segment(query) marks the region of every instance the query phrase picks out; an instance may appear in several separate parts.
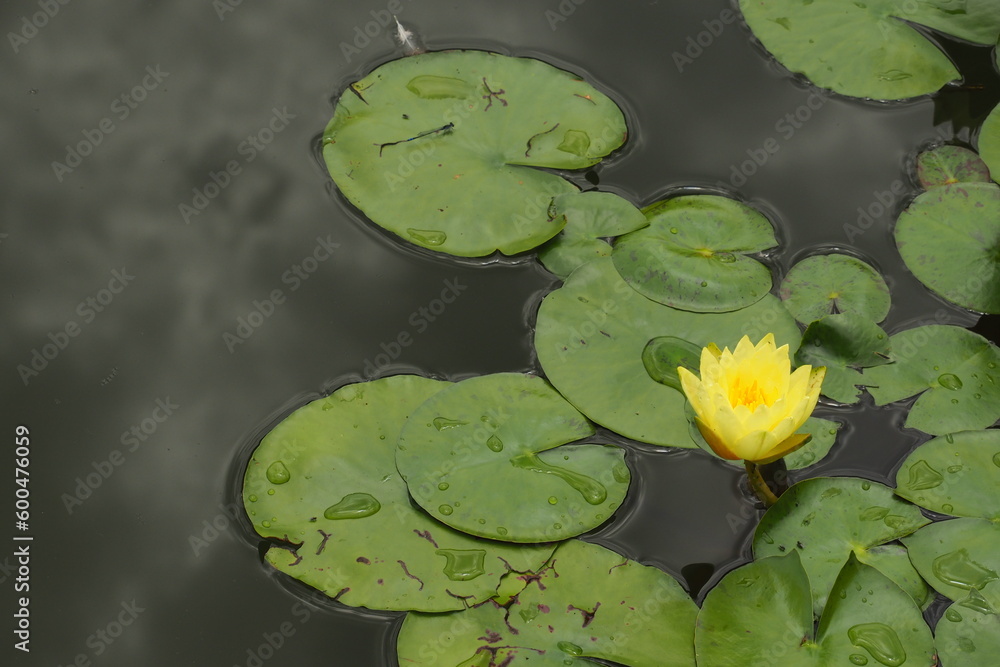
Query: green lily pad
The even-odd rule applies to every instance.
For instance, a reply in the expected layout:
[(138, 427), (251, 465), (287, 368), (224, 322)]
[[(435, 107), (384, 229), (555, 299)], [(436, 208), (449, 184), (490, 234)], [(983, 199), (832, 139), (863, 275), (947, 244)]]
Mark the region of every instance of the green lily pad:
[(748, 665), (777, 665), (799, 667), (878, 664), (892, 666), (903, 664), (924, 667), (936, 665), (932, 635), (913, 600), (892, 581), (876, 569), (858, 561), (852, 554), (838, 571), (830, 599), (815, 630), (808, 578), (795, 552), (783, 557), (764, 558), (731, 571), (708, 593), (698, 617), (695, 644), (698, 663), (715, 667), (744, 667)]
[[(853, 552), (862, 561), (879, 568), (891, 555), (882, 550), (869, 560), (868, 550), (907, 535), (929, 522), (916, 507), (897, 498), (889, 487), (862, 479), (844, 477), (807, 479), (790, 487), (764, 515), (755, 532), (753, 543), (754, 556), (758, 558), (798, 551), (811, 583), (813, 603), (818, 614), (827, 603), (828, 596), (838, 572)], [(906, 569), (904, 562), (888, 568), (883, 573), (892, 578)], [(896, 558), (905, 562), (905, 554)], [(900, 583), (905, 584), (907, 576)]]
[(323, 135), (323, 153), (331, 176), (344, 196), (377, 224), (416, 245), (457, 256), (484, 256), (498, 250), (508, 255), (526, 251), (555, 236), (565, 221), (548, 217), (551, 198), (578, 188), (558, 175), (535, 168), (578, 169), (591, 166), (623, 144), (627, 133), (624, 117), (614, 102), (577, 76), (537, 60), (477, 51), (444, 51), (415, 55), (386, 63), (345, 90)]
[(553, 218), (564, 217), (565, 225), (556, 237), (544, 244), (538, 251), (538, 258), (549, 271), (564, 279), (580, 265), (597, 257), (608, 256), (612, 254), (612, 246), (603, 239), (628, 233), (649, 225), (648, 221), (639, 209), (626, 200), (612, 193), (592, 191), (559, 195), (553, 199), (549, 214)]
[(616, 241), (612, 255), (616, 269), (629, 285), (650, 299), (675, 308), (699, 312), (726, 312), (749, 306), (763, 298), (772, 287), (770, 268), (745, 254), (760, 252), (777, 245), (772, 224), (758, 211), (733, 199), (711, 195), (693, 195), (678, 197), (658, 202), (644, 209), (649, 226), (621, 237)]
[(926, 190), (936, 187), (951, 185), (961, 182), (991, 182), (990, 171), (985, 162), (974, 151), (958, 146), (943, 145), (920, 153), (917, 158), (917, 177), (921, 186)]
[(513, 568), (526, 571), (541, 566), (551, 554), (553, 546), (521, 547), (478, 539), (444, 526), (411, 506), (406, 487), (395, 468), (395, 442), (409, 412), (451, 384), (414, 376), (395, 376), (367, 383), (348, 385), (293, 412), (265, 436), (248, 463), (243, 486), (243, 505), (259, 536), (287, 541), (289, 549), (272, 544), (265, 557), (274, 567), (348, 605), (375, 609), (441, 611), (459, 609), (495, 595), (501, 577)]
[(1000, 600), (995, 589), (984, 595), (975, 590), (970, 590), (968, 596), (948, 607), (935, 628), (935, 641), (942, 664), (946, 667), (954, 666), (969, 667), (992, 667), (996, 664), (1000, 649)]
[(796, 354), (796, 363), (800, 365), (825, 366), (827, 370), (822, 384), (822, 394), (841, 403), (850, 404), (856, 403), (860, 394), (859, 385), (865, 385), (865, 380), (858, 369), (888, 363), (889, 336), (877, 325), (862, 316), (851, 313), (828, 315), (810, 324), (803, 335), (802, 343)]
[(688, 431), (683, 394), (650, 378), (641, 356), (650, 340), (659, 336), (674, 336), (704, 347), (711, 342), (732, 349), (744, 334), (756, 341), (772, 331), (778, 345), (789, 344), (792, 353), (798, 345), (800, 330), (777, 298), (769, 295), (749, 308), (727, 313), (710, 314), (681, 311), (653, 302), (629, 287), (616, 271), (610, 258), (600, 258), (578, 268), (561, 287), (546, 296), (539, 309), (534, 339), (537, 357), (549, 381), (574, 405), (595, 422), (631, 439), (663, 446), (696, 447)]
[(966, 597), (973, 588), (981, 591), (987, 586), (1000, 587), (994, 583), (1000, 576), (1000, 526), (986, 519), (970, 518), (960, 518), (933, 523), (902, 539), (908, 551), (910, 560), (924, 579), (936, 590), (956, 602)]
[(535, 576), (521, 578), (521, 589), (504, 607), (492, 601), (462, 612), (436, 615), (412, 613), (405, 618), (396, 644), (399, 665), (484, 667), (528, 663), (541, 667), (587, 667), (595, 664), (589, 658), (612, 661), (633, 667), (693, 667), (695, 662), (693, 646), (694, 624), (698, 609), (674, 578), (656, 568), (641, 565), (601, 546), (574, 540), (560, 544), (547, 567)]
[(921, 609), (926, 609), (935, 599), (935, 594), (910, 562), (906, 548), (900, 544), (892, 543), (873, 547), (868, 549), (860, 560), (880, 571), (908, 594)]
[(1000, 27), (1000, 15), (993, 0), (924, 0), (904, 4), (896, 0), (829, 0), (821, 2), (794, 0), (739, 0), (743, 16), (756, 37), (779, 62), (793, 72), (802, 73), (818, 86), (852, 97), (889, 100), (904, 99), (932, 93), (961, 76), (948, 57), (931, 41), (910, 24), (927, 27), (971, 42), (990, 45), (995, 43)]
[(955, 516), (980, 517), (1000, 522), (1000, 429), (962, 432), (936, 438), (920, 446), (907, 457), (896, 475), (896, 494), (932, 511)]
[[(1000, 180), (1000, 104), (992, 110), (983, 123), (978, 138), (978, 147), (981, 158), (987, 164), (994, 181)], [(1000, 46), (997, 50), (998, 68), (1000, 68)]]
[(830, 314), (851, 313), (874, 322), (881, 322), (889, 312), (891, 301), (888, 287), (880, 274), (868, 264), (852, 256), (840, 254), (828, 254), (808, 257), (795, 264), (782, 281), (779, 294), (789, 311), (800, 322), (807, 324)]
[(440, 392), (416, 409), (400, 434), (396, 456), (397, 466), (416, 502), (440, 521), (469, 534), (511, 542), (540, 542), (566, 539), (592, 529), (607, 520), (624, 499), (631, 477), (620, 446), (566, 444), (594, 434), (593, 426), (542, 378), (518, 373), (502, 373), (467, 379)]
[(839, 422), (816, 417), (811, 417), (795, 432), (811, 434), (811, 438), (806, 444), (784, 457), (787, 470), (795, 470), (804, 468), (814, 464), (825, 458), (836, 441), (837, 435), (843, 424)]
[(978, 430), (992, 425), (1000, 416), (1000, 349), (978, 334), (957, 326), (931, 325), (902, 331), (890, 337), (890, 364), (864, 370), (865, 384), (879, 406), (920, 394), (908, 414), (905, 425), (933, 435), (941, 435), (966, 430)]
[(927, 287), (947, 300), (969, 309), (987, 313), (1000, 313), (1000, 186), (994, 183), (973, 183), (969, 182), (934, 188), (918, 196), (900, 215), (894, 231), (896, 244), (907, 268)]

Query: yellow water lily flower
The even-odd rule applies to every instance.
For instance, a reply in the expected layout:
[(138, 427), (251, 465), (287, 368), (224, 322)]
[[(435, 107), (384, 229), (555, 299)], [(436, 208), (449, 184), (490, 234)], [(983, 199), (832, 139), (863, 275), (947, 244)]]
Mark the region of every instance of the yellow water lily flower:
[(815, 408), (826, 371), (825, 367), (800, 366), (792, 372), (787, 344), (777, 349), (773, 334), (768, 333), (756, 346), (745, 335), (732, 352), (727, 348), (723, 350), (712, 344), (702, 350), (700, 361), (700, 378), (685, 368), (678, 368), (681, 385), (696, 414), (696, 423), (705, 440), (718, 455), (726, 459), (739, 460), (760, 464), (773, 462), (805, 444), (811, 436), (796, 433)]

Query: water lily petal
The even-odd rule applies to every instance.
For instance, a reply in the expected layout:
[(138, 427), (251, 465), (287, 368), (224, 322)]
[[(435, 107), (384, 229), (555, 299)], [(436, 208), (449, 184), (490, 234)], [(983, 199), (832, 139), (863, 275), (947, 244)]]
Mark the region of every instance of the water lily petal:
[(733, 450), (744, 460), (755, 461), (767, 455), (776, 446), (777, 442), (769, 431), (755, 431), (746, 434), (733, 446)]
[(707, 443), (718, 456), (728, 460), (738, 460), (742, 458), (729, 449), (722, 438), (700, 420), (696, 418), (696, 424), (701, 434)]
[(808, 443), (811, 439), (811, 434), (805, 434), (795, 433), (787, 438), (776, 446), (765, 458), (754, 462), (760, 464), (766, 464), (771, 463), (793, 452)]

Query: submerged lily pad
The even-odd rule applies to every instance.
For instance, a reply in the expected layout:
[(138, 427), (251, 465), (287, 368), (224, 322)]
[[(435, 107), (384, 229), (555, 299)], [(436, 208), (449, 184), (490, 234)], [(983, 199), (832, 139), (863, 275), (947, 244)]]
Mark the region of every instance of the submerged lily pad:
[(671, 336), (660, 336), (649, 341), (643, 351), (642, 360), (647, 372), (654, 380), (682, 392), (682, 385), (679, 377), (678, 368), (683, 367), (696, 374), (700, 373), (700, 356), (703, 348), (688, 341)]
[(273, 566), (347, 605), (378, 609), (440, 611), (459, 609), (495, 595), (500, 579), (512, 568), (525, 571), (539, 567), (551, 554), (553, 546), (521, 547), (479, 539), (444, 526), (411, 505), (406, 487), (395, 468), (395, 441), (410, 411), (451, 384), (414, 376), (395, 376), (367, 383), (348, 385), (295, 411), (268, 433), (253, 454), (245, 474), (242, 500), (258, 535), (287, 542), (289, 549), (272, 544), (265, 557)]
[(857, 403), (860, 393), (859, 385), (864, 385), (865, 381), (858, 369), (888, 363), (889, 336), (877, 325), (859, 315), (848, 313), (824, 316), (810, 324), (804, 333), (801, 346), (796, 355), (796, 363), (800, 365), (825, 366), (827, 370), (822, 384), (822, 394), (839, 402), (849, 404)]
[(323, 135), (323, 152), (330, 174), (345, 197), (378, 225), (419, 246), (458, 256), (484, 256), (498, 250), (508, 255), (526, 251), (555, 236), (565, 220), (547, 216), (552, 197), (578, 189), (559, 175), (536, 168), (577, 169), (591, 166), (623, 144), (627, 133), (623, 114), (613, 101), (577, 76), (537, 60), (477, 51), (445, 51), (415, 55), (386, 63), (345, 90)]
[(648, 221), (639, 209), (626, 200), (612, 193), (592, 191), (559, 195), (553, 199), (549, 214), (553, 218), (563, 217), (566, 223), (561, 232), (538, 250), (538, 258), (549, 271), (564, 279), (580, 265), (597, 257), (608, 256), (612, 254), (612, 246), (603, 239), (628, 233), (648, 225)]
[(462, 666), (471, 667), (531, 664), (540, 667), (587, 667), (595, 664), (589, 658), (611, 661), (632, 667), (694, 667), (694, 624), (698, 609), (674, 578), (653, 567), (641, 565), (601, 546), (574, 540), (560, 544), (548, 565), (535, 576), (521, 576), (519, 590), (504, 607), (491, 601), (462, 612), (435, 615), (412, 613), (405, 618), (397, 642), (398, 664), (428, 667)]
[(933, 439), (914, 450), (903, 463), (896, 475), (896, 494), (934, 512), (956, 516), (977, 517), (1000, 521), (1000, 430), (990, 430), (961, 432)]
[[(852, 553), (862, 561), (880, 569), (894, 555), (881, 549), (869, 559), (869, 549), (907, 535), (929, 522), (916, 507), (895, 497), (891, 489), (881, 484), (856, 478), (817, 478), (805, 480), (790, 487), (764, 515), (755, 532), (753, 544), (754, 556), (758, 558), (798, 551), (811, 583), (813, 603), (818, 614), (826, 604), (830, 590), (841, 567)], [(908, 571), (905, 554), (895, 554), (896, 565), (884, 567), (884, 575), (898, 579), (900, 586), (920, 578), (900, 575)], [(923, 603), (922, 592), (909, 586), (911, 593), (922, 598), (915, 601)]]
[(982, 591), (986, 586), (999, 587), (996, 583), (1000, 576), (1000, 526), (986, 519), (970, 518), (960, 518), (932, 523), (901, 540), (907, 548), (911, 561), (921, 575), (934, 589), (953, 600), (960, 600), (969, 595), (971, 589)]
[(684, 394), (651, 378), (643, 363), (643, 352), (650, 340), (660, 336), (673, 336), (703, 347), (712, 342), (720, 346), (733, 348), (745, 334), (757, 342), (768, 332), (774, 332), (777, 345), (789, 344), (793, 353), (801, 336), (795, 323), (777, 298), (769, 295), (749, 308), (727, 313), (695, 313), (670, 308), (647, 299), (628, 286), (617, 273), (610, 258), (600, 258), (582, 266), (569, 277), (563, 287), (548, 294), (540, 305), (535, 332), (535, 351), (548, 380), (576, 407), (597, 423), (634, 440), (665, 446), (697, 447), (688, 431)]
[[(992, 110), (983, 123), (978, 138), (978, 146), (981, 157), (988, 167), (994, 181), (1000, 180), (1000, 104)], [(998, 42), (997, 54), (998, 58), (998, 68), (1000, 68), (1000, 42)]]
[(970, 589), (969, 595), (948, 607), (938, 622), (935, 631), (935, 641), (942, 664), (946, 667), (952, 666), (971, 667), (994, 667), (1000, 652), (1000, 589), (991, 589), (983, 593)]
[(540, 377), (515, 373), (501, 373), (467, 379), (436, 394), (414, 412), (400, 434), (395, 461), (415, 501), (438, 520), (469, 534), (512, 542), (540, 542), (565, 539), (590, 530), (607, 520), (624, 499), (631, 477), (621, 447), (608, 445), (566, 444), (594, 434), (592, 424)]
[(951, 185), (961, 182), (990, 182), (990, 171), (985, 162), (974, 151), (958, 146), (944, 145), (920, 153), (917, 158), (917, 177), (921, 186), (926, 190), (936, 187)]
[(781, 282), (780, 296), (788, 309), (799, 322), (807, 324), (830, 314), (854, 314), (874, 322), (881, 322), (888, 314), (891, 303), (889, 290), (882, 276), (870, 265), (852, 256), (839, 254), (809, 256), (795, 264)]
[(698, 618), (695, 641), (698, 663), (715, 667), (744, 667), (748, 665), (793, 665), (797, 667), (880, 664), (888, 666), (909, 665), (927, 667), (935, 666), (933, 639), (919, 609), (908, 595), (878, 570), (858, 561), (852, 554), (838, 571), (828, 603), (815, 630), (809, 581), (796, 552), (785, 556), (764, 558), (731, 571), (707, 595)]
[(926, 286), (947, 300), (972, 310), (988, 313), (1000, 313), (1000, 186), (994, 183), (977, 183), (969, 182), (934, 188), (918, 196), (899, 217), (894, 231), (896, 244), (907, 268)]
[(818, 86), (852, 97), (892, 100), (909, 98), (932, 93), (961, 75), (940, 48), (909, 24), (927, 27), (978, 44), (993, 45), (1000, 30), (1000, 15), (993, 0), (924, 0), (904, 4), (896, 0), (828, 0), (820, 2), (796, 0), (740, 0), (739, 4), (748, 25), (767, 50), (789, 70), (803, 74)]
[(905, 425), (933, 435), (941, 435), (966, 430), (978, 430), (992, 425), (1000, 416), (1000, 349), (978, 334), (960, 327), (944, 325), (932, 325), (901, 331), (890, 338), (890, 364), (869, 369), (864, 372), (865, 384), (879, 406), (920, 394), (908, 414)]
[(772, 280), (769, 268), (746, 254), (760, 252), (777, 245), (772, 224), (758, 211), (733, 199), (712, 195), (693, 195), (678, 197), (658, 202), (644, 209), (649, 226), (624, 236), (616, 241), (612, 255), (616, 269), (629, 285), (650, 299), (675, 308), (699, 312), (724, 312), (746, 307), (760, 300), (771, 290)]

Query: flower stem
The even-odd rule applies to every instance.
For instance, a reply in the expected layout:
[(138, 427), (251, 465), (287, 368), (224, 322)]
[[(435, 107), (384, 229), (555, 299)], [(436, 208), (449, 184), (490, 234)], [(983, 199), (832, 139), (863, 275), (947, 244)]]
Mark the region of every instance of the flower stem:
[(749, 484), (750, 487), (758, 498), (762, 501), (765, 507), (770, 507), (775, 504), (778, 500), (777, 496), (773, 493), (763, 478), (760, 471), (758, 464), (748, 461), (744, 461)]

